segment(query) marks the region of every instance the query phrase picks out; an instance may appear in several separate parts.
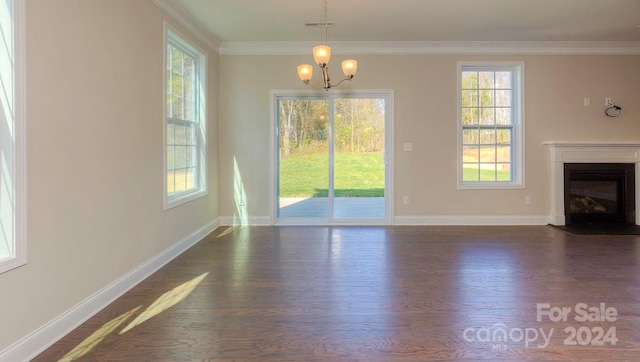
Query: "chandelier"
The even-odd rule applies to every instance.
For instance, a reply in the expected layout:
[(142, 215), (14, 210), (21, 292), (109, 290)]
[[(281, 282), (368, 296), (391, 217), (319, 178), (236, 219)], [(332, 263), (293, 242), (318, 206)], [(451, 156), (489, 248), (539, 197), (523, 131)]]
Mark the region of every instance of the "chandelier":
[[(345, 78), (336, 84), (331, 83), (328, 70), (328, 65), (331, 54), (331, 50), (327, 43), (328, 24), (327, 17), (327, 0), (324, 0), (324, 19), (323, 23), (324, 33), (324, 45), (320, 45), (313, 48), (313, 55), (315, 62), (320, 68), (322, 71), (322, 87), (324, 90), (328, 90), (333, 87), (337, 86), (346, 80), (351, 80), (355, 76), (357, 69), (357, 61), (352, 59), (342, 61), (342, 68)], [(308, 85), (309, 85), (313, 74), (313, 66), (309, 64), (303, 64), (298, 66), (298, 75), (301, 81)]]

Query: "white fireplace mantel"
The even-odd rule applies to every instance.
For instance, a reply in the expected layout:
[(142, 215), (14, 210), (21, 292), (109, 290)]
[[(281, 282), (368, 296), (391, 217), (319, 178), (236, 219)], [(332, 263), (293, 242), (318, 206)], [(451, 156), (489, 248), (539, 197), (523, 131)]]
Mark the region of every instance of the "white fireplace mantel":
[[(640, 188), (640, 142), (587, 142), (565, 141), (545, 141), (544, 144), (550, 147), (551, 175), (551, 223), (555, 225), (565, 225), (564, 204), (564, 163), (634, 163), (636, 176), (635, 179), (635, 201), (637, 210), (640, 200), (639, 196)], [(636, 212), (636, 224), (640, 224), (640, 213)]]

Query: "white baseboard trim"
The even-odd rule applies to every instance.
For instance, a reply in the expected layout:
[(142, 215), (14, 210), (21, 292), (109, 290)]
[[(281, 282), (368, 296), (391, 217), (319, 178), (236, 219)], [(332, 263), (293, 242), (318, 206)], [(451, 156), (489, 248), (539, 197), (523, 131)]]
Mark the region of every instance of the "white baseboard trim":
[(250, 225), (255, 226), (268, 226), (272, 225), (271, 217), (267, 216), (257, 216), (249, 217), (245, 220), (243, 220), (237, 216), (222, 216), (218, 219), (220, 219), (220, 226), (246, 226)]
[(461, 225), (501, 225), (546, 225), (550, 223), (550, 216), (396, 216), (394, 219), (395, 225)]
[[(396, 216), (393, 220), (395, 225), (457, 225), (461, 226), (466, 225), (548, 225), (551, 221), (551, 216)], [(243, 221), (236, 216), (220, 216), (220, 226), (269, 226), (273, 224), (270, 216), (260, 216), (250, 217)], [(293, 221), (276, 223), (278, 225), (329, 225), (326, 221), (315, 221), (307, 219), (299, 222)], [(364, 225), (368, 224), (377, 225), (381, 223), (364, 223), (360, 221), (355, 221), (352, 223), (346, 223), (343, 225)]]
[(205, 225), (126, 274), (103, 288), (77, 305), (50, 321), (0, 353), (0, 362), (28, 361), (36, 356), (125, 293), (139, 283), (201, 240), (216, 229), (219, 225), (219, 220), (217, 219)]
[(554, 225), (565, 225), (565, 215), (563, 214), (554, 214), (556, 215), (552, 215), (550, 219), (550, 223)]

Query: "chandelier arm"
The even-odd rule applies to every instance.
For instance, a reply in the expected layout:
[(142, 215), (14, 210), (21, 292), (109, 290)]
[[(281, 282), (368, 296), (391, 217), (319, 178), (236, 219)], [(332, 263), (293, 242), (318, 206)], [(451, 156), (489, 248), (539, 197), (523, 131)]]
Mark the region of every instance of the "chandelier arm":
[[(338, 86), (345, 81), (350, 81), (355, 77), (353, 76), (347, 77), (343, 79), (336, 84), (331, 84), (330, 80), (325, 78), (323, 74), (323, 80), (322, 89), (327, 90)], [(304, 81), (303, 83), (308, 86), (313, 86), (314, 84), (313, 82), (309, 81)], [(327, 75), (328, 77), (328, 72)]]
[(350, 81), (355, 77), (353, 76), (349, 76), (351, 77), (347, 77), (338, 82), (337, 84), (331, 85), (331, 87), (335, 87), (338, 86), (345, 81)]

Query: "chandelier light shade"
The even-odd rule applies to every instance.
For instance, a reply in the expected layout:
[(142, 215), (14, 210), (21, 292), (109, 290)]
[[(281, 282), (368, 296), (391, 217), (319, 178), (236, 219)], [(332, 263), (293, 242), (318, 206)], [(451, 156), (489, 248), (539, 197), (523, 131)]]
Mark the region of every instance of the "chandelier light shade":
[[(322, 72), (323, 82), (322, 87), (324, 90), (328, 90), (333, 87), (337, 86), (346, 80), (352, 80), (357, 71), (357, 61), (351, 59), (342, 61), (342, 68), (345, 78), (336, 84), (331, 83), (328, 71), (328, 66), (331, 56), (331, 49), (327, 44), (328, 21), (327, 20), (327, 0), (323, 0), (324, 4), (324, 20), (323, 24), (325, 36), (325, 40), (324, 45), (318, 45), (313, 48), (313, 55), (315, 63), (319, 66)], [(298, 66), (298, 75), (301, 81), (308, 85), (311, 81), (313, 73), (313, 67), (308, 64), (303, 64)]]
[(301, 81), (307, 84), (309, 83), (312, 77), (313, 73), (313, 66), (308, 64), (303, 64), (298, 66), (298, 75)]
[(355, 60), (345, 60), (341, 62), (342, 66), (342, 69), (344, 74), (346, 78), (351, 79), (354, 77), (357, 71), (357, 61)]
[(323, 67), (327, 65), (328, 65), (330, 58), (331, 54), (331, 50), (329, 46), (325, 45), (320, 45), (313, 48), (313, 53), (314, 59), (317, 65), (322, 68)]

